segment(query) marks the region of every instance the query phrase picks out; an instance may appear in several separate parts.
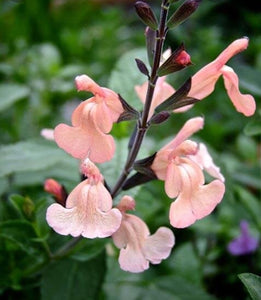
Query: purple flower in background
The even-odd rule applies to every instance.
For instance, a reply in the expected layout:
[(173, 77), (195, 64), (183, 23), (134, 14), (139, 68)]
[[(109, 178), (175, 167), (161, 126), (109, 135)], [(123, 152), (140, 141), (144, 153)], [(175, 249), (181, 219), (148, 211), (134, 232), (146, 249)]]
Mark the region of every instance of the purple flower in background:
[(236, 256), (249, 254), (257, 250), (258, 244), (258, 239), (254, 237), (250, 234), (247, 221), (241, 221), (240, 223), (240, 227), (241, 233), (238, 237), (232, 240), (228, 245), (228, 250), (231, 254)]

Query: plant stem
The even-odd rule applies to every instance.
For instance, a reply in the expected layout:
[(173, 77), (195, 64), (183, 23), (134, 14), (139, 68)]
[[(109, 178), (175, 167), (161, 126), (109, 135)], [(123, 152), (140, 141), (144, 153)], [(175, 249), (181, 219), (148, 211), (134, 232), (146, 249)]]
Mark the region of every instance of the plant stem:
[(146, 133), (149, 127), (148, 122), (149, 113), (154, 93), (156, 83), (158, 78), (157, 73), (160, 63), (162, 52), (164, 42), (167, 31), (166, 24), (169, 6), (168, 0), (162, 1), (159, 27), (156, 33), (156, 44), (154, 58), (148, 86), (144, 108), (142, 115), (137, 124), (137, 131), (135, 139), (125, 164), (124, 168), (115, 185), (111, 191), (111, 195), (113, 199), (121, 189), (124, 183), (131, 171), (134, 163), (139, 152), (142, 143)]

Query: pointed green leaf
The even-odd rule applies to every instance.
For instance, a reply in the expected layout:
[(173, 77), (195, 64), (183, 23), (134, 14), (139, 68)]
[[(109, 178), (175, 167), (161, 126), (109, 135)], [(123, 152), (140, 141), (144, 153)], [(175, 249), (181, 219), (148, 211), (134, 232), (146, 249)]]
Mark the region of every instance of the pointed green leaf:
[(8, 175), (13, 173), (27, 171), (34, 171), (43, 170), (51, 167), (56, 164), (62, 163), (64, 161), (72, 161), (72, 171), (74, 166), (76, 167), (77, 163), (75, 159), (72, 158), (62, 150), (54, 143), (39, 138), (26, 141), (19, 142), (15, 144), (9, 145), (5, 145), (0, 147), (0, 177)]
[(261, 277), (251, 273), (241, 273), (243, 274), (239, 274), (238, 276), (243, 283), (247, 289), (250, 295), (253, 300), (260, 300), (261, 298)]

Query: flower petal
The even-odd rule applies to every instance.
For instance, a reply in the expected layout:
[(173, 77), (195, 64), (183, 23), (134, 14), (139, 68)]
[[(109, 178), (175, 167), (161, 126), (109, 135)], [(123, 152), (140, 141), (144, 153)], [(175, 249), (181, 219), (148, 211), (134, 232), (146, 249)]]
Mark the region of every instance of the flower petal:
[(191, 89), (188, 96), (198, 99), (202, 99), (206, 97), (213, 92), (216, 83), (221, 74), (222, 74), (221, 69), (227, 62), (231, 58), (238, 53), (246, 49), (248, 45), (248, 38), (243, 38), (234, 41), (213, 61), (198, 71), (192, 78), (192, 84)]
[(204, 123), (204, 119), (201, 117), (196, 117), (188, 120), (181, 129), (172, 141), (162, 148), (160, 151), (162, 151), (166, 149), (174, 149), (187, 139), (189, 137), (196, 132), (203, 128)]
[(170, 254), (171, 250), (175, 243), (175, 238), (173, 232), (168, 228), (164, 227), (160, 227), (155, 233), (147, 238), (145, 242), (144, 249), (145, 256), (151, 263), (155, 264), (159, 264), (162, 260), (162, 259), (166, 259)]
[(82, 225), (78, 216), (78, 211), (76, 207), (70, 208), (72, 209), (67, 209), (60, 205), (61, 204), (53, 203), (47, 210), (46, 219), (49, 226), (53, 228), (56, 232), (62, 235), (66, 235), (70, 234), (75, 237), (80, 235), (82, 231)]
[(197, 153), (194, 155), (190, 155), (189, 158), (195, 162), (210, 175), (222, 181), (223, 183), (225, 180), (225, 179), (221, 173), (220, 170), (220, 168), (215, 165), (212, 158), (209, 153), (206, 146), (202, 143), (200, 143), (198, 149)]
[(246, 116), (250, 116), (254, 114), (256, 108), (256, 104), (253, 96), (248, 94), (241, 94), (239, 90), (238, 76), (237, 75), (233, 70), (233, 69), (227, 66), (225, 66), (221, 69), (223, 77), (225, 86), (225, 87), (230, 98), (237, 111), (242, 113)]
[(171, 204), (170, 213), (170, 222), (173, 227), (180, 228), (184, 228), (189, 226), (195, 222), (196, 220), (201, 219), (211, 213), (219, 202), (222, 200), (225, 190), (225, 186), (220, 180), (215, 180), (210, 183), (206, 185), (200, 186), (194, 191), (190, 197), (185, 193), (180, 193), (179, 197)]
[(165, 191), (169, 198), (175, 198), (180, 192), (183, 186), (182, 184), (182, 180), (178, 166), (173, 162), (172, 162), (168, 165), (166, 173), (165, 186)]
[(85, 130), (79, 127), (72, 127), (65, 124), (60, 124), (56, 127), (54, 132), (55, 140), (58, 146), (74, 157), (83, 160), (88, 157), (92, 161), (97, 163), (101, 163), (109, 160), (112, 158), (115, 151), (115, 146), (113, 137), (111, 135), (107, 135), (98, 130), (92, 122), (90, 122), (89, 131)]
[(103, 97), (104, 93), (101, 87), (94, 81), (88, 76), (84, 74), (85, 75), (82, 75), (76, 76), (75, 81), (76, 87), (78, 91), (89, 91), (93, 94), (95, 95), (98, 94)]

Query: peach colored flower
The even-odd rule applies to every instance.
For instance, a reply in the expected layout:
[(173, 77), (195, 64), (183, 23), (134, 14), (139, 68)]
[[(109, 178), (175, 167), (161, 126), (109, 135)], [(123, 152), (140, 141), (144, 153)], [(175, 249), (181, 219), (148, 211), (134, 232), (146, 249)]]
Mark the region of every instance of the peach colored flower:
[(249, 42), (248, 38), (241, 38), (233, 42), (213, 61), (204, 67), (195, 74), (192, 78), (192, 87), (188, 95), (195, 98), (199, 99), (203, 99), (213, 92), (216, 83), (219, 77), (222, 75), (224, 80), (225, 87), (230, 98), (237, 111), (241, 112), (246, 116), (250, 116), (254, 114), (256, 106), (253, 96), (247, 94), (245, 95), (240, 93), (238, 83), (238, 78), (236, 74), (233, 69), (225, 65), (227, 61), (240, 52), (241, 52), (247, 48)]
[(82, 165), (82, 170), (88, 178), (77, 185), (67, 198), (65, 207), (62, 206), (56, 203), (51, 205), (47, 210), (46, 218), (49, 225), (58, 233), (62, 235), (67, 235), (69, 234), (75, 237), (81, 235), (86, 238), (107, 237), (113, 234), (119, 227), (121, 222), (122, 216), (120, 212), (117, 208), (112, 208), (112, 199), (110, 194), (103, 184), (103, 178), (98, 169), (92, 162), (87, 159)]
[[(197, 117), (187, 121), (183, 127), (172, 141), (162, 148), (157, 154), (151, 166), (151, 168), (159, 179), (165, 181), (165, 190), (167, 195), (171, 198), (177, 198), (171, 205), (169, 216), (172, 226), (180, 228), (189, 226), (194, 223), (197, 219), (201, 219), (211, 213), (219, 202), (221, 201), (225, 191), (224, 178), (220, 172), (219, 168), (215, 165), (206, 148), (203, 144), (199, 144), (187, 139), (194, 133), (202, 128), (204, 122), (202, 117)], [(208, 172), (212, 177), (218, 178), (207, 184), (205, 184), (203, 169)]]
[[(255, 101), (252, 95), (246, 94), (241, 94), (239, 90), (239, 82), (238, 77), (232, 68), (231, 68), (226, 65), (227, 61), (240, 52), (246, 49), (248, 45), (248, 38), (241, 38), (233, 42), (213, 61), (198, 71), (192, 78), (192, 84), (190, 92), (188, 93), (188, 97), (196, 98), (200, 100), (205, 98), (211, 94), (214, 91), (215, 85), (220, 76), (223, 76), (225, 87), (227, 91), (228, 95), (237, 111), (241, 112), (246, 116), (250, 116), (254, 114), (256, 107)], [(173, 94), (175, 91), (169, 84), (165, 82), (165, 77), (160, 77), (157, 82), (150, 112), (150, 118), (152, 115), (155, 108)], [(140, 86), (136, 86), (135, 89), (140, 99), (145, 103), (146, 92), (148, 84), (147, 82)], [(175, 110), (175, 112), (181, 112), (190, 109), (191, 105)]]
[(93, 93), (94, 97), (84, 101), (74, 110), (72, 117), (72, 127), (65, 124), (59, 124), (55, 129), (54, 134), (55, 140), (59, 146), (74, 157), (80, 159), (90, 158), (94, 162), (101, 163), (109, 160), (112, 158), (115, 151), (115, 145), (112, 136), (107, 134), (111, 131), (114, 122), (116, 122), (123, 111), (123, 108), (117, 94), (111, 90), (101, 87), (86, 75), (80, 75), (82, 76), (77, 76), (75, 80), (77, 89), (80, 91), (89, 91)]
[(135, 207), (135, 200), (128, 196), (124, 196), (117, 207), (123, 213), (122, 222), (120, 227), (112, 236), (114, 244), (120, 249), (119, 262), (120, 266), (123, 270), (135, 273), (142, 272), (149, 268), (149, 262), (153, 264), (159, 264), (162, 260), (167, 258), (170, 254), (171, 250), (174, 245), (175, 241), (174, 235), (170, 229), (165, 227), (161, 227), (151, 236), (147, 226), (140, 218), (134, 215), (125, 213), (126, 210), (133, 210)]

